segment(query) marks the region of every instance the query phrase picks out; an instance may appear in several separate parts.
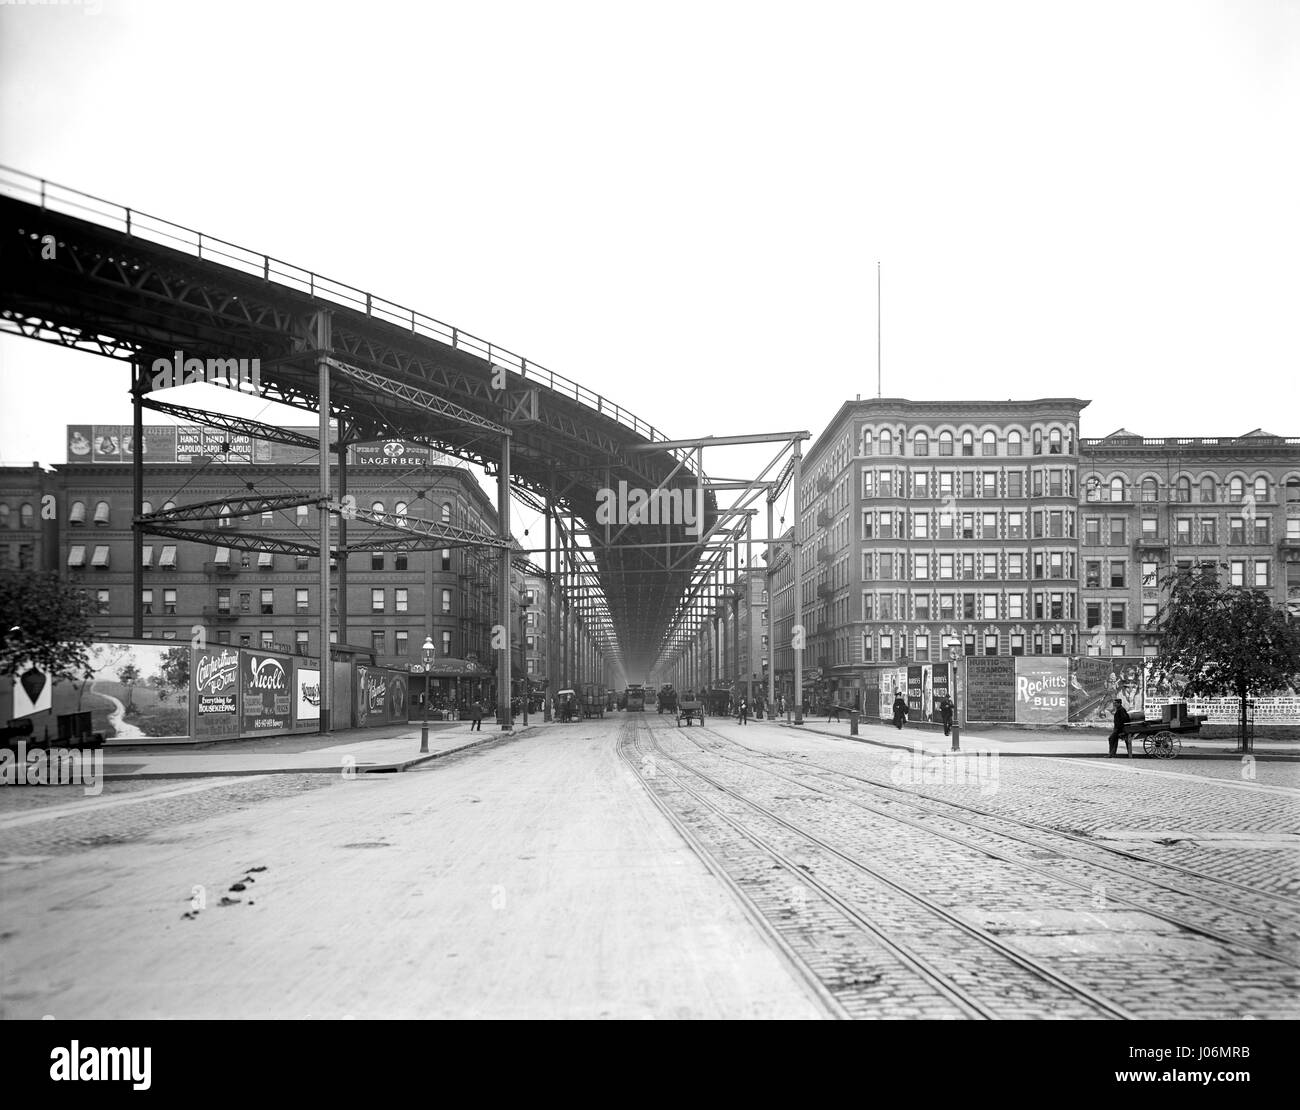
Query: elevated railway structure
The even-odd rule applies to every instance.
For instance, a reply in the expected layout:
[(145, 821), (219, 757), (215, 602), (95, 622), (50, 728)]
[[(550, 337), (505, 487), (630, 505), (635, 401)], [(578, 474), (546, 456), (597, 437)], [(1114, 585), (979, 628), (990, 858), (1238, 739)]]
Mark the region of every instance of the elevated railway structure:
[[(718, 520), (717, 502), (690, 447), (675, 442), (619, 404), (506, 349), (417, 311), (271, 256), (13, 169), (0, 167), (0, 235), (6, 264), (0, 268), (0, 331), (105, 356), (129, 367), (137, 439), (144, 407), (274, 442), (297, 442), (301, 434), (270, 423), (184, 405), (156, 382), (155, 361), (259, 360), (260, 374), (243, 391), (318, 415), (319, 487), (296, 497), (318, 509), (318, 538), (293, 549), (319, 558), (323, 598), (333, 582), (325, 555), (395, 544), (432, 548), (471, 544), (511, 552), (510, 493), (546, 516), (545, 563), (531, 568), (549, 578), (563, 571), (574, 594), (567, 602), (606, 647), (612, 672), (647, 673), (675, 620)], [(498, 479), (499, 534), (483, 535), (422, 518), (359, 511), (347, 501), (346, 446), (382, 440), (404, 440), (477, 464)], [(138, 550), (145, 534), (162, 534), (260, 551), (268, 541), (252, 531), (217, 529), (219, 514), (246, 517), (270, 507), (254, 495), (238, 506), (201, 502), (143, 515), (141, 453), (136, 452), (135, 542)], [(693, 496), (698, 522), (611, 523), (598, 517), (602, 491), (629, 488)], [(507, 728), (511, 618), (505, 610), (498, 692)], [(502, 600), (509, 606), (509, 560), (501, 558)], [(329, 643), (329, 607), (321, 606), (321, 644)]]

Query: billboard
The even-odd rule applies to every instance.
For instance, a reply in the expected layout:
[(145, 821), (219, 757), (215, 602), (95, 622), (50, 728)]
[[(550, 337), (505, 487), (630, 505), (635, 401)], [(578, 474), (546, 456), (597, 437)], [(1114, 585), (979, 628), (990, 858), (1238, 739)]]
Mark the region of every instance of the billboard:
[(1071, 724), (1111, 726), (1113, 719), (1113, 702), (1118, 697), (1130, 713), (1143, 710), (1144, 703), (1143, 660), (1136, 658), (1087, 656), (1072, 656), (1069, 665), (1068, 719)]
[(431, 452), (428, 448), (396, 441), (389, 441), (381, 444), (360, 445), (349, 448), (349, 464), (364, 468), (387, 467), (427, 467), (430, 463)]
[[(132, 425), (92, 425), (66, 425), (67, 463), (130, 463), (134, 461), (136, 448)], [(176, 442), (174, 426), (155, 426), (142, 427), (142, 457), (146, 463), (175, 463)]]
[(291, 656), (240, 649), (240, 661), (241, 733), (246, 734), (289, 731), (292, 723), (292, 698), (290, 677), (293, 661)]
[(318, 723), (321, 716), (322, 691), (320, 663), (300, 660), (296, 660), (294, 680), (295, 692), (295, 724)]
[(355, 671), (354, 722), (355, 727), (367, 727), (387, 723), (387, 698), (388, 694), (387, 673), (379, 669), (364, 665), (357, 665)]
[(904, 667), (883, 668), (879, 673), (879, 716), (892, 719), (894, 700), (900, 692), (906, 702), (908, 695), (908, 669)]
[(1015, 657), (1015, 723), (1040, 725), (1064, 723), (1068, 717), (1069, 660), (1065, 656), (1053, 657)]
[(1016, 709), (1015, 658), (1008, 656), (967, 656), (963, 662), (966, 668), (965, 721), (969, 723), (998, 723), (1014, 721)]
[(237, 650), (221, 646), (194, 650), (191, 692), (193, 708), (192, 734), (196, 740), (208, 740), (238, 737), (240, 726), (238, 699), (239, 683), (239, 658)]

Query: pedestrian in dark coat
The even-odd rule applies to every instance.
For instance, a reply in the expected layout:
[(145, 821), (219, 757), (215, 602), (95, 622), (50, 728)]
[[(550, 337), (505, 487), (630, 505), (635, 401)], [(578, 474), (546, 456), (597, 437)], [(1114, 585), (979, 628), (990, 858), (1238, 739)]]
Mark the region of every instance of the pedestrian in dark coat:
[(906, 719), (907, 715), (907, 705), (901, 694), (897, 694), (893, 704), (893, 719), (895, 727), (901, 730)]
[(738, 716), (739, 723), (746, 725), (748, 720), (749, 710), (748, 704), (746, 699), (742, 698), (739, 703)]
[(954, 705), (950, 698), (946, 695), (941, 699), (940, 706), (940, 714), (945, 736), (949, 736), (953, 719)]
[(475, 701), (471, 707), (471, 730), (481, 731), (481, 724), (483, 716), (483, 708), (481, 702)]
[(1108, 735), (1109, 758), (1117, 757), (1117, 748), (1119, 739), (1123, 736), (1126, 746), (1128, 758), (1132, 758), (1132, 740), (1130, 736), (1124, 735), (1124, 728), (1130, 722), (1130, 717), (1120, 699), (1115, 699), (1113, 703), (1114, 712), (1113, 721), (1113, 731)]

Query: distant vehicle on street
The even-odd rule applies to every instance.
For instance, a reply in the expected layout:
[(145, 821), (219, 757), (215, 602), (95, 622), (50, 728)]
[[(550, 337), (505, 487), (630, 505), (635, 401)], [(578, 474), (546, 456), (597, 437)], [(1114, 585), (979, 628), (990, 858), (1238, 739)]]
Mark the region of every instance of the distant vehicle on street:
[(645, 692), (642, 684), (630, 684), (627, 688), (625, 696), (626, 700), (626, 709), (629, 712), (645, 710)]
[(672, 684), (665, 684), (660, 687), (658, 695), (658, 712), (661, 714), (665, 712), (676, 712), (678, 704), (678, 696)]

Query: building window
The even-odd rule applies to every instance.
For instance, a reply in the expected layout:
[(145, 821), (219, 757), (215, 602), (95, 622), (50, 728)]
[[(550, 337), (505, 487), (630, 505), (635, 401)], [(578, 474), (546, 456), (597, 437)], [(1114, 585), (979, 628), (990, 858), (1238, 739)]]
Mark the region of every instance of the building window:
[(983, 607), (982, 619), (987, 620), (996, 620), (998, 617), (998, 598), (996, 593), (985, 593), (982, 598), (982, 609)]
[(921, 580), (926, 580), (930, 578), (929, 569), (929, 558), (928, 554), (918, 554), (914, 556), (914, 578)]
[(306, 505), (296, 506), (296, 524), (300, 527), (305, 526), (308, 521), (308, 515), (309, 507)]
[(1024, 635), (1016, 632), (1010, 635), (1010, 654), (1013, 656), (1024, 656)]
[(976, 653), (976, 638), (974, 634), (965, 634), (963, 638), (963, 653), (967, 656), (974, 656)]
[(395, 611), (400, 613), (409, 611), (408, 604), (408, 588), (395, 588)]
[(886, 429), (881, 431), (879, 438), (880, 450), (880, 454), (886, 456), (893, 454), (892, 439), (892, 435), (890, 431)]
[(1245, 520), (1241, 517), (1234, 517), (1229, 520), (1230, 533), (1229, 536), (1229, 543), (1233, 545), (1240, 545), (1245, 543)]
[(246, 614), (251, 613), (251, 592), (241, 591), (239, 595), (240, 603), (240, 612)]
[(1158, 603), (1154, 602), (1144, 602), (1142, 606), (1143, 625), (1148, 628), (1155, 628), (1158, 618)]
[[(94, 523), (98, 526), (110, 524), (110, 510), (108, 501), (99, 501), (96, 505), (94, 517)], [(30, 514), (26, 523), (30, 525), (31, 521)], [(30, 506), (25, 506), (30, 511)]]
[(152, 589), (144, 589), (141, 594), (142, 612), (146, 615), (152, 615), (153, 592)]
[(938, 520), (938, 538), (943, 539), (951, 539), (955, 538), (954, 518), (953, 514), (945, 512), (940, 512)]
[(1143, 502), (1156, 502), (1158, 499), (1158, 486), (1155, 478), (1147, 477), (1142, 480), (1140, 490), (1140, 500)]
[(918, 539), (928, 539), (928, 532), (929, 514), (924, 512), (913, 514), (913, 538)]
[(1243, 500), (1244, 494), (1244, 484), (1242, 478), (1238, 477), (1233, 477), (1229, 482), (1229, 501), (1234, 502), (1239, 502)]
[(404, 657), (408, 654), (409, 644), (409, 632), (406, 630), (397, 630), (395, 633), (395, 654), (400, 657)]
[(913, 600), (913, 619), (917, 621), (928, 621), (930, 617), (929, 595), (923, 593), (914, 595)]
[(930, 658), (930, 653), (929, 636), (925, 634), (917, 634), (914, 640), (914, 657), (919, 662), (928, 662)]
[(1050, 640), (1050, 646), (1051, 654), (1056, 655), (1060, 655), (1064, 653), (1064, 646), (1063, 635), (1059, 633), (1052, 633)]
[(1122, 588), (1126, 586), (1126, 560), (1112, 559), (1110, 563), (1110, 586), (1113, 588)]
[(377, 500), (372, 503), (371, 510), (373, 513), (382, 515), (385, 514), (386, 510), (384, 502), (380, 500)]
[(988, 579), (997, 578), (997, 561), (998, 557), (996, 553), (983, 553), (981, 557), (981, 577)]
[(1110, 546), (1116, 546), (1121, 547), (1125, 546), (1126, 523), (1124, 518), (1110, 518)]
[(1013, 456), (1018, 456), (1022, 455), (1023, 449), (1023, 437), (1019, 431), (1013, 430), (1008, 432), (1007, 437), (1007, 454)]
[(950, 593), (939, 594), (939, 618), (942, 620), (952, 620), (955, 616), (955, 595)]
[(386, 653), (386, 633), (382, 630), (371, 630), (371, 637), (372, 651), (377, 655), (382, 655)]
[(443, 503), (440, 510), (441, 518), (441, 523), (447, 525), (451, 525), (452, 515), (452, 508), (450, 503)]
[(963, 513), (961, 516), (961, 539), (975, 539), (975, 513)]
[(863, 661), (870, 662), (873, 658), (873, 652), (872, 639), (870, 633), (864, 633), (862, 637), (862, 645)]
[(224, 529), (233, 527), (232, 511), (229, 504), (224, 504), (219, 511), (218, 522), (218, 527)]
[(441, 549), (441, 570), (446, 571), (451, 570), (451, 553), (450, 549)]
[(1183, 503), (1190, 503), (1191, 499), (1191, 487), (1190, 478), (1183, 476), (1177, 479), (1175, 490), (1174, 500)]
[[(395, 506), (394, 514), (396, 518), (396, 523), (400, 526), (405, 526), (407, 523), (408, 503), (403, 501), (398, 501)], [(398, 654), (404, 654), (399, 651)]]
[(1116, 476), (1110, 481), (1110, 500), (1113, 502), (1121, 502), (1125, 500), (1124, 478)]
[(915, 434), (914, 441), (914, 454), (920, 457), (929, 456), (929, 439), (927, 434), (923, 431), (919, 431)]
[(307, 571), (309, 568), (309, 556), (297, 555), (295, 557), (295, 569), (298, 571)]
[[(69, 523), (73, 525), (84, 525), (86, 517), (86, 505), (84, 501), (78, 500), (72, 503), (69, 516)], [(8, 525), (9, 509), (7, 505), (0, 506), (0, 517)]]
[(1024, 557), (1022, 553), (1008, 553), (1007, 558), (1007, 577), (1010, 579), (1022, 579), (1024, 576)]
[(1049, 454), (1062, 454), (1062, 435), (1059, 428), (1052, 428), (1049, 432)]
[(1269, 500), (1269, 496), (1268, 481), (1266, 477), (1260, 476), (1255, 479), (1253, 489), (1253, 497), (1258, 502), (1265, 502)]
[(962, 615), (964, 620), (974, 620), (976, 617), (976, 595), (973, 593), (962, 593)]
[(441, 631), (442, 656), (450, 658), (452, 646), (452, 633), (449, 631)]
[(384, 553), (376, 551), (371, 551), (371, 571), (384, 571), (385, 567), (385, 560)]
[(372, 588), (372, 612), (376, 612), (381, 613), (385, 611), (385, 592), (383, 588)]
[(893, 660), (893, 640), (892, 635), (882, 633), (879, 639), (880, 643), (880, 652), (879, 657), (882, 662), (888, 662)]
[(397, 551), (394, 556), (394, 569), (397, 571), (404, 571), (408, 570), (408, 554), (404, 551)]
[(1016, 511), (1007, 513), (1007, 539), (1018, 539), (1025, 538), (1024, 516), (1023, 512)]
[(997, 452), (996, 437), (994, 432), (990, 430), (984, 432), (982, 438), (982, 454), (985, 456), (995, 456)]
[(1192, 543), (1192, 523), (1191, 518), (1177, 518), (1175, 521), (1175, 543), (1179, 545), (1185, 545)]
[(96, 609), (98, 614), (105, 615), (110, 612), (110, 591), (106, 589), (97, 590), (96, 597)]
[(974, 457), (974, 438), (973, 433), (969, 431), (964, 431), (961, 437), (961, 454), (965, 457)]
[(942, 431), (939, 436), (939, 447), (938, 454), (941, 456), (952, 456), (954, 453), (954, 441), (952, 433), (948, 431)]
[(873, 437), (872, 433), (870, 429), (864, 429), (862, 433), (861, 448), (861, 456), (871, 456), (874, 450)]
[(1265, 588), (1269, 586), (1269, 577), (1270, 561), (1268, 560), (1258, 559), (1254, 561), (1254, 586), (1257, 588)]
[(304, 614), (309, 612), (309, 590), (306, 588), (296, 588), (295, 593), (295, 609), (297, 613)]
[(985, 649), (983, 653), (987, 656), (993, 656), (998, 654), (999, 638), (997, 634), (986, 634), (984, 638)]
[(1126, 602), (1110, 602), (1110, 628), (1113, 630), (1124, 630), (1126, 622)]
[(231, 611), (231, 590), (228, 588), (218, 588), (217, 593), (217, 610), (218, 614), (229, 614)]
[(1151, 587), (1157, 585), (1158, 564), (1154, 561), (1143, 561), (1142, 566), (1142, 580), (1141, 584), (1146, 587)]
[[(99, 545), (94, 547), (91, 563), (92, 567), (103, 569), (109, 568), (109, 547), (106, 545)], [(30, 549), (31, 545), (23, 545)]]
[(272, 615), (274, 612), (274, 593), (273, 589), (262, 589), (260, 592), (260, 611), (262, 615)]
[(997, 498), (997, 475), (995, 471), (986, 471), (982, 473), (981, 496), (985, 498)]
[(295, 633), (295, 644), (298, 655), (305, 656), (309, 653), (309, 632), (304, 630), (297, 630)]
[(444, 613), (452, 613), (452, 591), (445, 588), (441, 590), (441, 611)]
[(914, 497), (918, 499), (926, 499), (929, 497), (928, 474), (927, 472), (922, 471), (912, 474)]
[(1023, 609), (1023, 594), (1017, 593), (1012, 593), (1007, 595), (1008, 619), (1023, 619), (1024, 614)]

